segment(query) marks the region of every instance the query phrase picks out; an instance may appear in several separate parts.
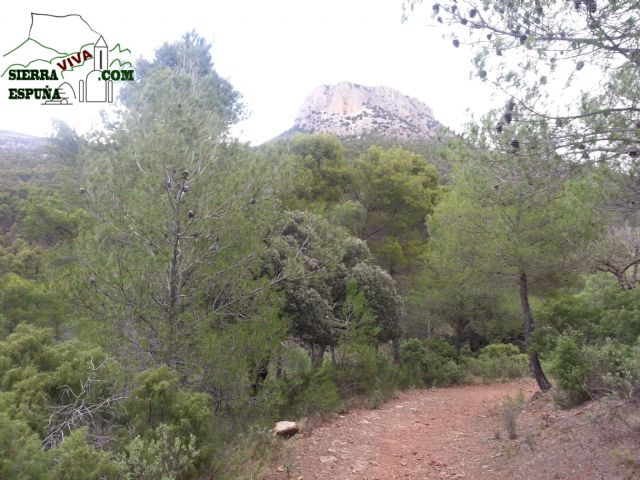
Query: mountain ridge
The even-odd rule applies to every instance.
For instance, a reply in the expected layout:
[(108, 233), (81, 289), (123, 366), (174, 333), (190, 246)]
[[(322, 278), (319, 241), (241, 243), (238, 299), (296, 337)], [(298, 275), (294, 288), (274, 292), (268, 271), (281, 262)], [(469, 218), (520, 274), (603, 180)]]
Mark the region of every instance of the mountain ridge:
[(366, 137), (379, 137), (399, 141), (428, 141), (434, 139), (442, 126), (434, 117), (431, 108), (417, 98), (406, 95), (392, 88), (384, 86), (370, 87), (347, 81), (332, 85), (320, 85), (307, 97), (299, 109), (293, 126), (280, 136), (285, 137), (298, 133), (322, 133), (331, 134), (343, 139), (360, 139)]
[(4, 130), (0, 130), (0, 152), (8, 152), (13, 153), (17, 152), (38, 151), (44, 149), (50, 142), (49, 138), (26, 134), (13, 131)]

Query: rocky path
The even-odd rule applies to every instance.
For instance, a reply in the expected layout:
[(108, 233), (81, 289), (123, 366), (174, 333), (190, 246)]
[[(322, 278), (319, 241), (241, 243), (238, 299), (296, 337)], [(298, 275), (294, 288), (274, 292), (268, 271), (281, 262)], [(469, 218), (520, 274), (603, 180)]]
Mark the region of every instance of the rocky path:
[(507, 396), (516, 397), (521, 391), (527, 399), (537, 390), (532, 380), (501, 384), (475, 385), (405, 392), (376, 410), (359, 410), (337, 417), (311, 432), (300, 435), (284, 447), (282, 456), (263, 480), (295, 479), (299, 480), (326, 479), (338, 480), (349, 479), (376, 480), (409, 479), (486, 479), (503, 478), (491, 468), (491, 458), (496, 452), (492, 447), (497, 429), (501, 427), (502, 402)]

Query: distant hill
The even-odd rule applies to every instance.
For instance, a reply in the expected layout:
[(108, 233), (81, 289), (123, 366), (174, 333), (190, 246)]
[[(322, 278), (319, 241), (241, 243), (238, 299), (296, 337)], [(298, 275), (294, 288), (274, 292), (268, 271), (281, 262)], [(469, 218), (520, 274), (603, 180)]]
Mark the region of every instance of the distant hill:
[(49, 148), (50, 140), (47, 138), (28, 135), (10, 131), (0, 130), (0, 168), (31, 168), (46, 165), (50, 163), (49, 156)]
[(292, 128), (280, 136), (285, 137), (300, 133), (325, 133), (334, 135), (343, 140), (357, 140), (369, 137), (374, 137), (393, 141), (408, 142), (422, 142), (435, 139), (442, 126), (433, 116), (433, 112), (426, 104), (415, 98), (407, 96), (389, 87), (370, 87), (348, 82), (343, 82), (336, 85), (324, 85), (317, 88), (309, 95), (300, 108)]
[(0, 130), (0, 152), (6, 153), (30, 152), (43, 150), (49, 144), (49, 139), (45, 137), (40, 137), (4, 130)]

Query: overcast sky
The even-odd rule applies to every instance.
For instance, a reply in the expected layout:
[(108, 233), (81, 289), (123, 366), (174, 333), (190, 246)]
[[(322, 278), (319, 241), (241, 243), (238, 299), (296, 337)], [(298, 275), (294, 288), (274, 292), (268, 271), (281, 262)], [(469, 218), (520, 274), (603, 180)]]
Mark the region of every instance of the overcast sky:
[[(28, 36), (31, 12), (55, 15), (79, 14), (112, 45), (118, 42), (131, 49), (135, 58), (141, 56), (152, 58), (154, 49), (166, 41), (174, 41), (193, 28), (211, 43), (215, 69), (241, 92), (250, 117), (234, 128), (234, 133), (243, 140), (258, 144), (291, 127), (298, 108), (308, 94), (318, 85), (349, 81), (370, 86), (388, 86), (421, 100), (432, 108), (437, 120), (459, 131), (468, 118), (467, 107), (480, 114), (489, 108), (489, 90), (476, 79), (469, 79), (469, 52), (453, 48), (450, 41), (441, 39), (443, 31), (426, 28), (426, 20), (415, 16), (407, 23), (401, 24), (401, 0), (214, 0), (208, 2), (185, 0), (167, 2), (101, 1), (42, 1), (4, 2), (0, 22), (0, 55), (10, 51)], [(99, 119), (96, 106), (84, 104), (62, 107), (47, 107), (23, 101), (8, 101), (8, 82), (0, 78), (0, 128), (38, 135), (50, 135), (52, 115), (65, 120), (82, 133)]]

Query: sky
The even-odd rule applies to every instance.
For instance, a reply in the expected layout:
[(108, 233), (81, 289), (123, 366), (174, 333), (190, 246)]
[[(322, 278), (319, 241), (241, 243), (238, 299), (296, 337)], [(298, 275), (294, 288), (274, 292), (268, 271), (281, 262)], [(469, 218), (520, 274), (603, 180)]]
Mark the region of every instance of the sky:
[[(192, 28), (211, 43), (214, 68), (242, 94), (248, 117), (233, 128), (232, 133), (244, 141), (259, 144), (276, 136), (292, 126), (298, 109), (306, 97), (319, 85), (349, 81), (369, 86), (387, 86), (419, 99), (433, 109), (435, 119), (459, 132), (470, 117), (469, 111), (481, 114), (490, 108), (490, 89), (477, 79), (470, 79), (470, 52), (462, 48), (456, 50), (449, 39), (442, 39), (443, 30), (428, 27), (428, 16), (415, 15), (407, 22), (401, 23), (402, 0), (226, 0), (161, 2), (107, 1), (98, 2), (74, 1), (28, 1), (3, 3), (0, 24), (0, 56), (13, 49), (28, 36), (32, 12), (54, 15), (79, 14), (112, 45), (116, 42), (132, 50), (133, 57), (152, 58), (154, 50), (164, 42), (173, 42)], [(34, 135), (49, 136), (52, 130), (52, 118), (59, 118), (83, 133), (99, 124), (99, 111), (105, 104), (81, 104), (65, 106), (42, 106), (37, 103), (8, 99), (8, 82), (3, 77), (0, 81), (0, 130), (10, 130)]]

